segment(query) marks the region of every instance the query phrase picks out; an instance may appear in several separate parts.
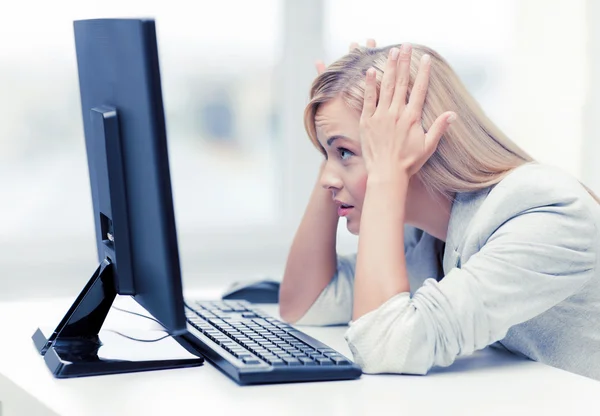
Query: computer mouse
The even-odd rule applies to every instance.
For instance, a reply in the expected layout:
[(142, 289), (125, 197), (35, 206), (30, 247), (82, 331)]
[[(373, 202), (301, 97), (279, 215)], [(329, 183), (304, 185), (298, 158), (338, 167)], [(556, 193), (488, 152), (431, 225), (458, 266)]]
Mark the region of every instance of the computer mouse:
[(246, 282), (238, 282), (233, 284), (222, 296), (222, 300), (245, 300), (252, 303), (278, 303), (279, 299), (279, 291), (280, 283), (276, 281), (267, 279), (262, 280)]

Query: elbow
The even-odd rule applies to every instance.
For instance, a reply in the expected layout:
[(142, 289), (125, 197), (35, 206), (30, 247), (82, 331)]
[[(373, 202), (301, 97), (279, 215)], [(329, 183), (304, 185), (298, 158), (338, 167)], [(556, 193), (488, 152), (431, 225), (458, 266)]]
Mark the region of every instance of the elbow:
[(366, 374), (371, 374), (394, 373), (400, 374), (404, 371), (395, 363), (385, 359), (384, 358), (377, 349), (362, 348), (349, 344), (350, 349), (352, 353), (354, 361), (361, 369)]
[(303, 312), (298, 309), (294, 304), (294, 297), (290, 296), (281, 287), (279, 295), (279, 315), (282, 320), (287, 323), (292, 324), (296, 323), (302, 316)]
[(425, 375), (431, 367), (431, 350), (430, 345), (418, 330), (416, 311), (407, 295), (397, 297), (396, 304), (388, 303), (376, 311), (362, 317), (353, 323), (345, 334), (345, 338), (352, 353), (355, 363), (367, 374), (377, 374), (384, 373)]
[(289, 324), (294, 324), (299, 320), (301, 316), (294, 311), (289, 308), (285, 306), (285, 304), (280, 303), (279, 306), (279, 315), (282, 321), (283, 321)]
[(400, 352), (391, 354), (383, 350), (389, 348), (384, 345), (379, 348), (374, 348), (370, 349), (364, 348), (359, 348), (349, 345), (353, 355), (354, 361), (362, 370), (366, 374), (399, 374), (422, 375), (426, 375), (430, 369), (430, 366), (424, 365), (424, 363), (413, 362), (409, 357), (403, 357)]

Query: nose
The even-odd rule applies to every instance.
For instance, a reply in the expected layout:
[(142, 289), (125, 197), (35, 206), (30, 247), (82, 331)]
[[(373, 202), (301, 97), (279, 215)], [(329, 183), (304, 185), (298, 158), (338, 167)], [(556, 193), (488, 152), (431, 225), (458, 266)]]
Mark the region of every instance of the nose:
[(320, 182), (323, 188), (327, 190), (340, 190), (343, 186), (343, 182), (339, 174), (326, 163), (321, 173)]

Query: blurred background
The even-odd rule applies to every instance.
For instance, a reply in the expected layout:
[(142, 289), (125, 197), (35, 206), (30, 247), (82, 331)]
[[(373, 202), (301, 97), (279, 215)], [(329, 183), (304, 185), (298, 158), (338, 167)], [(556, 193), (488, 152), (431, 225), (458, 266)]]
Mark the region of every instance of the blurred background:
[[(388, 0), (235, 0), (203, 1), (105, 0), (101, 2), (58, 0), (11, 2), (0, 9), (0, 299), (78, 294), (97, 266), (89, 181), (83, 134), (72, 23), (76, 19), (107, 17), (152, 17), (156, 19), (175, 208), (185, 288), (267, 277), (280, 280), (290, 243), (316, 178), (320, 155), (311, 146), (303, 129), (302, 114), (315, 73), (314, 60), (323, 59), (327, 64), (346, 53), (350, 42), (375, 38), (380, 46), (408, 41), (432, 46), (448, 60), (487, 113), (510, 137), (540, 161), (560, 166), (600, 193), (600, 137), (595, 125), (600, 115), (600, 30), (592, 23), (600, 21), (600, 2), (593, 0), (445, 0), (394, 1)], [(344, 220), (339, 226), (339, 252), (352, 252), (356, 246), (356, 238), (347, 233)]]

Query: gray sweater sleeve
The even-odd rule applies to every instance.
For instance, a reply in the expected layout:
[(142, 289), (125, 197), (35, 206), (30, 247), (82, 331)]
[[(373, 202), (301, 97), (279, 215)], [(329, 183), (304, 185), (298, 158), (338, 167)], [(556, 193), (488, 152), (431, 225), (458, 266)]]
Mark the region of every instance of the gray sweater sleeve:
[(599, 244), (596, 229), (586, 210), (577, 205), (577, 200), (548, 206), (532, 208), (509, 219), (493, 232), (477, 253), (473, 255), (459, 268), (454, 268), (439, 282), (429, 278), (411, 299), (410, 293), (398, 294), (379, 307), (351, 323), (345, 336), (355, 360), (366, 373), (398, 373), (425, 374), (434, 366), (449, 366), (459, 356), (469, 354), (502, 339), (510, 327), (528, 320), (556, 305), (579, 290), (596, 273), (596, 245)]

